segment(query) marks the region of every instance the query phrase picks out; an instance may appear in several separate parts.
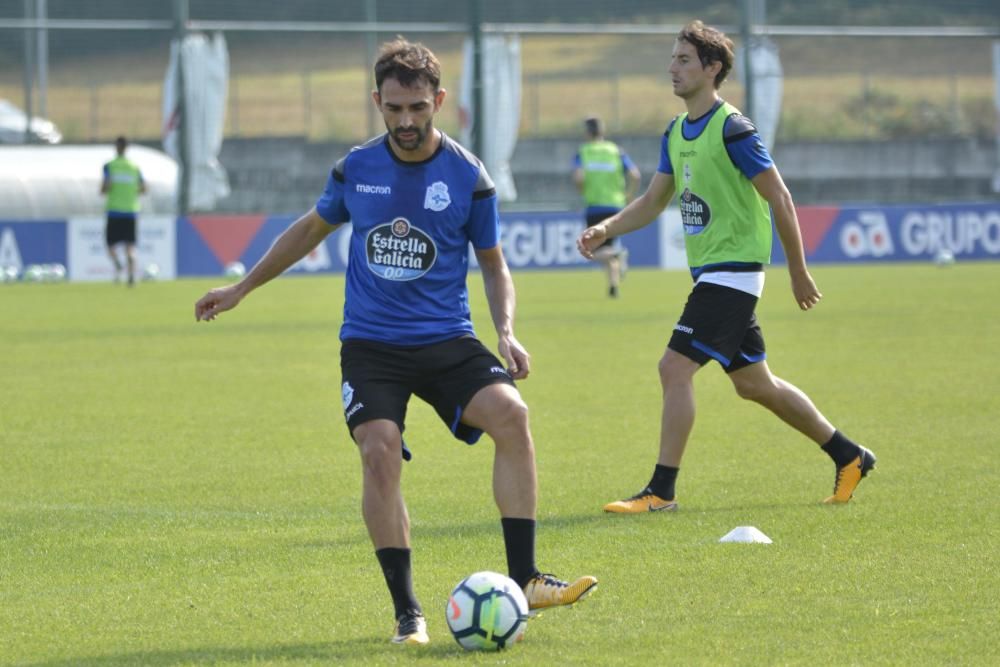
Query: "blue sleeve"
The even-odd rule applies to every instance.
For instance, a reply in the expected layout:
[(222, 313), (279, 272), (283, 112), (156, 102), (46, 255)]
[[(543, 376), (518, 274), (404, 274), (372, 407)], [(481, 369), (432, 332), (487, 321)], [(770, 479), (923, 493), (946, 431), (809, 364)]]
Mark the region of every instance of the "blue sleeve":
[(622, 164), (626, 173), (636, 168), (635, 164), (628, 154), (623, 151), (621, 152)]
[(574, 155), (572, 166), (574, 170), (582, 167), (582, 161), (580, 157), (579, 153)]
[(350, 214), (345, 205), (344, 196), (345, 191), (343, 173), (338, 172), (336, 167), (331, 172), (324, 191), (318, 200), (315, 207), (319, 215), (330, 224), (338, 224), (348, 222), (350, 218)]
[(748, 179), (752, 179), (759, 174), (773, 166), (773, 161), (754, 125), (745, 116), (734, 114), (727, 119), (723, 131), (726, 149), (733, 163)]
[(104, 164), (102, 169), (103, 173), (103, 178), (104, 180), (108, 180), (110, 176), (110, 173), (109, 164)]
[(473, 196), (467, 228), (470, 241), (475, 249), (484, 250), (496, 247), (500, 242), (500, 225), (498, 209), (498, 199), (493, 189), (481, 197)]
[(657, 170), (657, 171), (665, 174), (672, 175), (673, 171), (669, 156), (668, 144), (669, 128), (664, 134), (661, 141), (661, 148), (659, 164)]

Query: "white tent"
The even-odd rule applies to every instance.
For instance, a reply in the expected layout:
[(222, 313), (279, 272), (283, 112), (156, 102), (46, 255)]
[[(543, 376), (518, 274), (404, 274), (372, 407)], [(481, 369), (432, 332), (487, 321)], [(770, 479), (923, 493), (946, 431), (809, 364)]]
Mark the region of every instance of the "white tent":
[[(104, 215), (104, 196), (100, 194), (103, 165), (115, 157), (114, 146), (104, 145), (0, 146), (0, 219), (11, 220), (56, 219), (86, 215)], [(161, 151), (130, 144), (125, 155), (139, 166), (147, 187), (147, 194), (141, 198), (142, 212), (146, 214), (174, 214), (176, 210), (178, 168), (174, 160)]]

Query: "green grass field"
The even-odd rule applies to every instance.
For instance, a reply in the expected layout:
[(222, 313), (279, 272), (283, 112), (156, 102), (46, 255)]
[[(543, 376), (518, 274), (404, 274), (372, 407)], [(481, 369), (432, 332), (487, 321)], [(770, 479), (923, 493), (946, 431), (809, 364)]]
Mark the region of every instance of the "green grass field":
[[(280, 278), (213, 324), (195, 324), (192, 304), (214, 280), (143, 284), (132, 290), (106, 284), (0, 285), (0, 664), (7, 665), (581, 665), (994, 665), (1000, 662), (997, 424), (1000, 263), (969, 263), (943, 268), (926, 265), (813, 267), (826, 300), (809, 314), (794, 307), (783, 269), (772, 269), (760, 311), (773, 371), (803, 388), (838, 427), (876, 451), (880, 465), (847, 507), (822, 506), (833, 484), (833, 466), (822, 452), (763, 410), (740, 400), (714, 363), (696, 378), (699, 414), (678, 486), (681, 510), (674, 515), (615, 517), (600, 512), (602, 503), (639, 490), (655, 462), (660, 395), (655, 366), (690, 285), (684, 274), (646, 270), (629, 273), (620, 301), (607, 300), (597, 271), (518, 273), (518, 336), (533, 355), (533, 373), (520, 387), (531, 407), (540, 481), (538, 565), (565, 577), (591, 573), (601, 578), (598, 591), (576, 609), (551, 611), (530, 622), (525, 642), (502, 654), (465, 654), (449, 636), (443, 613), (450, 587), (475, 570), (505, 568), (499, 521), (490, 490), (491, 443), (469, 447), (452, 439), (428, 406), (413, 400), (407, 434), (416, 459), (404, 468), (404, 489), (411, 513), (417, 593), (425, 607), (433, 643), (421, 651), (389, 645), (393, 610), (360, 516), (360, 464), (341, 416), (338, 339), (342, 278)], [(774, 539), (773, 545), (718, 544), (718, 537), (739, 525), (755, 525)], [(491, 348), (496, 344), (477, 276), (470, 285), (479, 332)]]

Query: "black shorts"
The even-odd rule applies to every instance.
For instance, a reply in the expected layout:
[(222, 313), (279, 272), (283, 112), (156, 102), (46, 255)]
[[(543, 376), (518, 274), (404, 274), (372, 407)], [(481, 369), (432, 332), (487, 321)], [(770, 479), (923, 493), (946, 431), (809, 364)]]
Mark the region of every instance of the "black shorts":
[[(410, 396), (415, 394), (433, 407), (455, 438), (472, 445), (481, 437), (483, 432), (460, 422), (464, 410), (475, 394), (484, 387), (498, 383), (515, 385), (501, 361), (472, 336), (462, 337), (424, 346), (397, 346), (368, 340), (352, 339), (343, 341), (341, 348), (342, 398), (345, 418), (350, 433), (359, 425), (375, 419), (387, 419), (393, 421), (403, 433), (407, 406)], [(410, 460), (410, 453), (404, 442), (402, 458)]]
[(120, 243), (135, 245), (136, 241), (136, 215), (126, 216), (118, 215), (113, 216), (108, 214), (105, 234), (107, 246), (113, 246)]
[(696, 284), (688, 299), (680, 319), (675, 327), (667, 347), (702, 365), (714, 358), (729, 373), (766, 359), (764, 340), (754, 311), (758, 300), (756, 296), (736, 289), (710, 283), (701, 282)]
[[(604, 212), (590, 213), (586, 213), (586, 222), (588, 228), (594, 226), (615, 214), (615, 212), (611, 212), (603, 211)], [(612, 247), (616, 247), (617, 245), (618, 238), (616, 237), (607, 240), (597, 248)]]

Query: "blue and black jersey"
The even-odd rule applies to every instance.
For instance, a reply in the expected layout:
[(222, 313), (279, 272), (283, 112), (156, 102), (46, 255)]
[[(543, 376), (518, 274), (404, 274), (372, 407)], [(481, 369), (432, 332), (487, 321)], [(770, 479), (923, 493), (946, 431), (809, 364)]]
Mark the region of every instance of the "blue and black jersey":
[(470, 315), (466, 282), (469, 247), (486, 250), (498, 246), (500, 239), (498, 207), (494, 185), (478, 158), (441, 132), (441, 145), (432, 156), (423, 162), (404, 162), (394, 155), (385, 134), (355, 148), (336, 163), (315, 209), (330, 224), (352, 222), (341, 340), (364, 339), (399, 345), (423, 345), (474, 333)]

